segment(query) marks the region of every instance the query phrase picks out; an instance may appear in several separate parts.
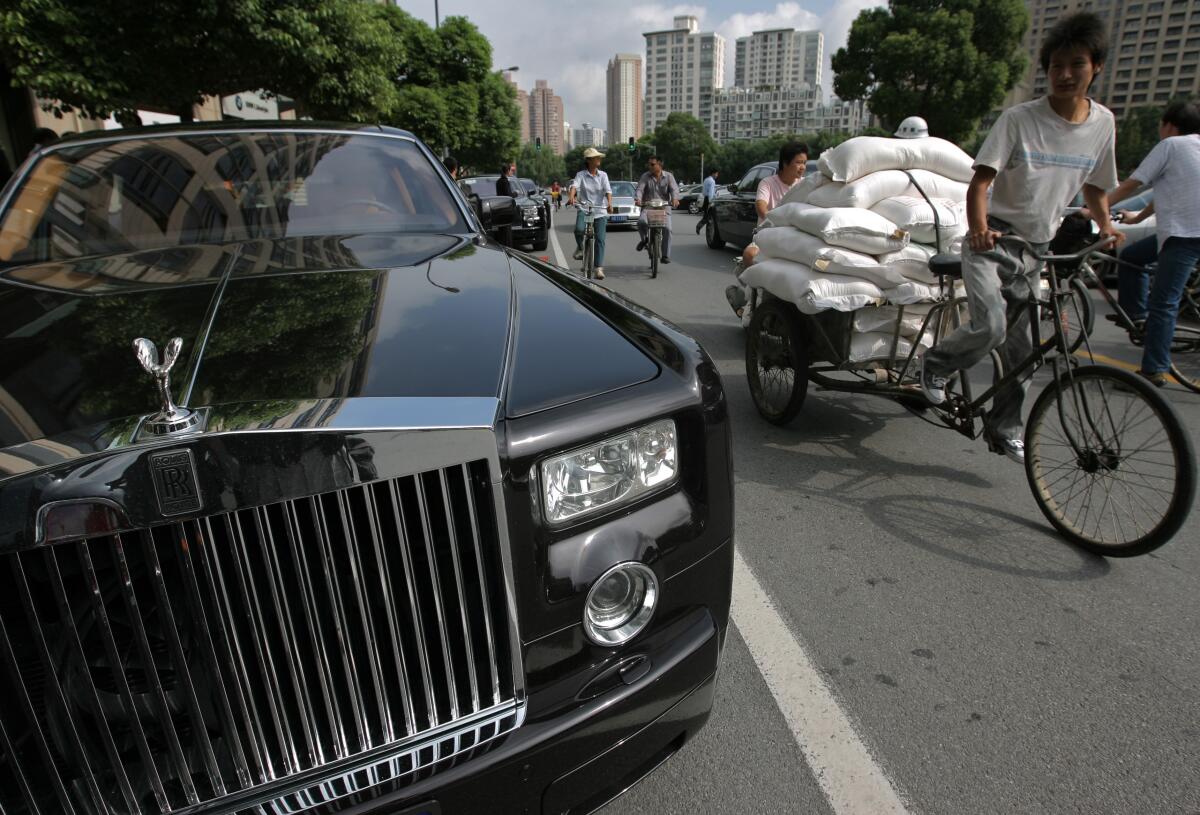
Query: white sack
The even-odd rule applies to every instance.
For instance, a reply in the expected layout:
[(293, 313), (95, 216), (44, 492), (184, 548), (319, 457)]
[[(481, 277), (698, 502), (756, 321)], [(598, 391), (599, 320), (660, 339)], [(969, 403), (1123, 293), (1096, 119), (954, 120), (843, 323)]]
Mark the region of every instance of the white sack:
[(764, 289), (779, 298), (795, 304), (803, 313), (814, 314), (825, 310), (852, 311), (882, 301), (882, 291), (872, 283), (858, 278), (821, 274), (804, 265), (781, 259), (759, 259), (744, 271), (743, 278), (748, 285)]
[(906, 305), (933, 302), (939, 294), (939, 287), (935, 285), (928, 285), (909, 280), (902, 284), (884, 291), (884, 295), (888, 303), (900, 305)]
[[(932, 205), (919, 196), (897, 196), (883, 200), (871, 207), (871, 211), (883, 216), (911, 234), (911, 241), (928, 244), (936, 243), (939, 231), (943, 249), (954, 239), (967, 234), (966, 203), (931, 197)], [(934, 212), (936, 207), (936, 223)]]
[(829, 179), (820, 172), (814, 171), (804, 175), (802, 179), (789, 190), (780, 202), (780, 205), (788, 203), (801, 202), (808, 202), (808, 198), (812, 192), (830, 183)]
[[(890, 305), (876, 308), (864, 308), (855, 313), (853, 323), (853, 331), (863, 333), (878, 331), (891, 334), (894, 330), (899, 319), (901, 336), (911, 339), (919, 333), (928, 310), (928, 306), (905, 306), (902, 315), (898, 306)], [(932, 330), (923, 339), (923, 344), (932, 344)]]
[(937, 277), (929, 269), (929, 261), (935, 253), (935, 248), (915, 243), (910, 243), (903, 248), (897, 251), (877, 256), (878, 262), (886, 267), (891, 271), (907, 279), (932, 285), (938, 282)]
[(791, 226), (818, 237), (828, 244), (874, 255), (897, 251), (909, 243), (909, 235), (884, 217), (869, 210), (850, 208), (814, 208), (806, 204), (792, 203), (779, 206), (769, 212), (763, 226)]
[[(892, 333), (876, 332), (851, 334), (848, 363), (861, 363), (874, 360), (889, 361), (892, 349), (893, 339)], [(895, 356), (898, 362), (906, 359), (912, 348), (911, 341), (901, 337), (895, 339), (896, 347)]]
[(788, 260), (805, 265), (822, 274), (845, 275), (864, 279), (884, 288), (899, 285), (907, 280), (904, 275), (879, 263), (873, 256), (848, 249), (828, 245), (820, 238), (790, 226), (761, 228), (755, 235), (755, 241), (763, 256)]
[(825, 152), (819, 157), (818, 166), (823, 175), (834, 181), (845, 182), (854, 181), (874, 172), (891, 169), (923, 169), (965, 183), (973, 177), (972, 158), (954, 144), (936, 137), (905, 139), (864, 136), (853, 138)]
[[(942, 198), (958, 202), (965, 202), (968, 185), (926, 170), (916, 169), (911, 171), (912, 181), (904, 170), (885, 170), (874, 172), (850, 183), (833, 182), (827, 183), (813, 190), (804, 200), (808, 203), (824, 207), (848, 207), (869, 208), (885, 199), (903, 195), (920, 197), (922, 191), (932, 199)], [(913, 179), (921, 188), (913, 185)]]

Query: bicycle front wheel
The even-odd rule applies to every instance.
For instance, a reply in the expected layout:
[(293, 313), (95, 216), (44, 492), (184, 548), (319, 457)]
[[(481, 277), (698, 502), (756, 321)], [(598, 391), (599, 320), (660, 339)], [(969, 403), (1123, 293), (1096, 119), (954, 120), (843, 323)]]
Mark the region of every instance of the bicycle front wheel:
[(1164, 544), (1183, 526), (1195, 496), (1195, 457), (1189, 436), (1171, 405), (1150, 383), (1130, 372), (1092, 364), (1070, 371), (1044, 389), (1034, 404), (1026, 430), (1026, 474), (1035, 499), (1046, 518), (1066, 538), (1093, 553), (1115, 557), (1139, 556)]
[(657, 277), (659, 265), (661, 242), (661, 234), (659, 230), (653, 229), (650, 233), (648, 244), (648, 250), (649, 254), (651, 275), (652, 279)]
[(1067, 285), (1066, 296), (1057, 296), (1039, 310), (1042, 315), (1042, 339), (1046, 348), (1056, 347), (1058, 342), (1055, 327), (1055, 319), (1062, 327), (1063, 338), (1067, 341), (1067, 353), (1074, 354), (1092, 332), (1096, 316), (1092, 310), (1092, 295), (1087, 293), (1087, 288), (1078, 277), (1072, 277)]

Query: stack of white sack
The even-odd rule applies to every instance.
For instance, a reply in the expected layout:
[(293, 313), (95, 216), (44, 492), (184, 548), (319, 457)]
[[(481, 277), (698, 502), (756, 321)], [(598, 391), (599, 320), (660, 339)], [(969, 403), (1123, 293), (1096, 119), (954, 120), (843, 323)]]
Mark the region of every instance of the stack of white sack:
[(896, 354), (907, 355), (929, 308), (914, 310), (912, 305), (932, 302), (939, 294), (939, 280), (929, 272), (928, 261), (936, 253), (939, 236), (941, 251), (958, 253), (967, 228), (965, 203), (972, 159), (955, 145), (937, 138), (908, 140), (860, 136), (824, 153), (818, 163), (820, 171), (808, 174), (767, 217), (755, 236), (760, 255), (742, 274), (742, 281), (793, 303), (804, 313), (813, 314), (824, 310), (863, 311), (855, 317), (850, 361), (889, 356), (897, 335), (895, 325), (901, 311), (885, 306), (905, 305)]

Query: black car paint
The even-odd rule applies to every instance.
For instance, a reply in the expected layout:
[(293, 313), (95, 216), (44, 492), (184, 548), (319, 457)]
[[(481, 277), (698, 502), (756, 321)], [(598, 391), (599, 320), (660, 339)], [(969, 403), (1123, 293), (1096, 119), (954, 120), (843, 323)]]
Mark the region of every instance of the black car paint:
[[(332, 236), (288, 243), (199, 247), (8, 270), (0, 279), (0, 319), (23, 330), (4, 332), (0, 384), (41, 416), (44, 439), (6, 427), (0, 451), (29, 454), (31, 470), (14, 475), (0, 468), (0, 549), (33, 545), (34, 512), (51, 499), (102, 495), (132, 505), (145, 498), (145, 448), (108, 449), (141, 415), (156, 408), (148, 377), (138, 370), (128, 343), (139, 334), (187, 336), (176, 390), (240, 418), (242, 409), (286, 411), (289, 398), (326, 396), (334, 403), (387, 395), (494, 395), (504, 405), (496, 424), (527, 684), (527, 722), (491, 752), (407, 787), (378, 786), (366, 803), (325, 805), (312, 812), (377, 814), (436, 798), (447, 811), (517, 811), (588, 811), (650, 770), (702, 727), (711, 709), (715, 668), (728, 622), (733, 522), (731, 435), (725, 398), (714, 363), (696, 342), (668, 322), (598, 286), (476, 236)], [(666, 489), (627, 505), (556, 528), (543, 519), (535, 465), (543, 458), (667, 416), (677, 424), (681, 478)], [(327, 489), (346, 479), (345, 461), (366, 475), (388, 453), (385, 437), (351, 433), (340, 437), (300, 435), (255, 460), (251, 434), (199, 442), (221, 452), (225, 465), (202, 471), (208, 497), (227, 507)], [(660, 578), (662, 603), (649, 629), (624, 648), (603, 648), (588, 641), (579, 622), (587, 588), (606, 567), (625, 558), (646, 562)], [(369, 293), (381, 312), (358, 313), (348, 346), (329, 348), (326, 356), (305, 353), (329, 325), (304, 320), (325, 279)], [(289, 377), (263, 378), (262, 373), (294, 359), (297, 372), (322, 361), (304, 382), (320, 393), (287, 391)], [(271, 343), (280, 310), (300, 313), (288, 342)], [(268, 334), (261, 345), (221, 344), (239, 330)], [(56, 390), (36, 381), (49, 370), (61, 372)], [(202, 325), (212, 317), (213, 330), (199, 353)], [(468, 337), (479, 359), (460, 358)], [(418, 300), (439, 317), (422, 319)], [(133, 281), (119, 272), (142, 269)]]

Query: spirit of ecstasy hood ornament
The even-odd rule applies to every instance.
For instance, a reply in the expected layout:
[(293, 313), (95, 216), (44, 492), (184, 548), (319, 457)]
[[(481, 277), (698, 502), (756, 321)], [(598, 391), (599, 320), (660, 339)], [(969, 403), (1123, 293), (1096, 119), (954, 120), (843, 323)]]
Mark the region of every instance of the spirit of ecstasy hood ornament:
[(182, 346), (182, 339), (176, 336), (167, 344), (162, 360), (159, 362), (158, 351), (153, 341), (143, 338), (137, 338), (132, 344), (139, 362), (145, 371), (154, 376), (161, 403), (161, 409), (159, 413), (147, 417), (142, 424), (142, 430), (153, 435), (173, 435), (187, 432), (196, 428), (200, 422), (200, 414), (174, 403), (171, 395), (169, 378), (171, 369), (177, 359)]

